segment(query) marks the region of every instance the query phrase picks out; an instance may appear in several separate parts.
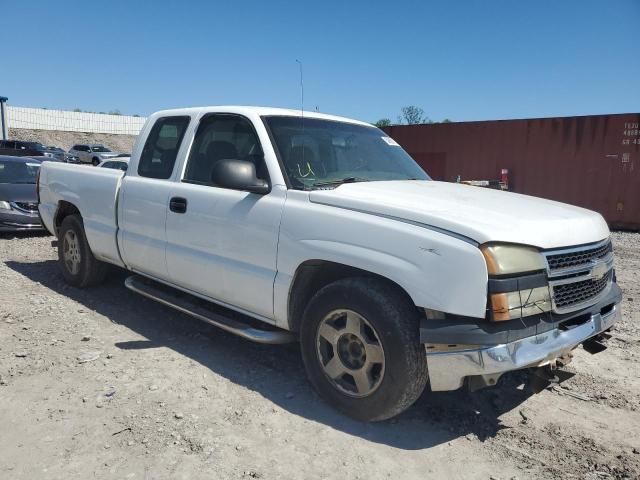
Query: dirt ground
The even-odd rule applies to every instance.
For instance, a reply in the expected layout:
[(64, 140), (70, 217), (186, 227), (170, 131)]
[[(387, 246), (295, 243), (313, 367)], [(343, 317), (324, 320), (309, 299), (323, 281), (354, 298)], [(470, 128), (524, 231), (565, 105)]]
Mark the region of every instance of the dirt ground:
[(84, 292), (64, 285), (49, 236), (0, 236), (0, 479), (155, 478), (371, 479), (456, 478), (501, 479), (551, 478), (607, 479), (640, 478), (640, 234), (614, 233), (618, 279), (624, 291), (624, 317), (605, 352), (593, 356), (580, 349), (567, 371), (569, 378), (556, 388), (535, 395), (521, 385), (526, 378), (521, 372), (505, 376), (498, 387), (478, 392), (426, 393), (409, 411), (390, 421), (364, 425), (341, 416), (316, 397), (306, 382), (297, 346), (261, 346), (240, 339), (131, 293), (123, 285), (124, 273), (115, 271), (105, 285)]

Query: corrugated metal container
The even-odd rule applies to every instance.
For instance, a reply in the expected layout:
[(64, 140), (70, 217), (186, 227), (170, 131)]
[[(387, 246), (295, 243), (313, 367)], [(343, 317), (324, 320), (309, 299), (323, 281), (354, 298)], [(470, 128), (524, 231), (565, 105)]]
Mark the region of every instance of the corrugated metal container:
[(600, 212), (613, 228), (640, 229), (640, 113), (568, 117), (449, 123), (385, 127), (386, 132), (405, 148), (420, 165), (436, 180), (455, 181), (459, 175), (462, 180), (478, 180), (499, 179), (504, 168), (509, 170), (509, 190), (577, 205)]

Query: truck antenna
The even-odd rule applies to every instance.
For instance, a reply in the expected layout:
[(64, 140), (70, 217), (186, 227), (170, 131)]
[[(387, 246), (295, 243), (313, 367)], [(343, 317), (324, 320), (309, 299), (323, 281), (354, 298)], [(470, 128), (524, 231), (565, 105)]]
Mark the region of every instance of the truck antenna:
[[(302, 135), (302, 159), (303, 169), (306, 165), (305, 160), (304, 155), (305, 157), (304, 134), (305, 134), (304, 125), (304, 95), (303, 72), (303, 66), (300, 60), (296, 59), (296, 61), (299, 65), (300, 80), (301, 98), (301, 113)], [(300, 166), (297, 167), (300, 169)]]
[(301, 94), (301, 111), (302, 117), (304, 114), (304, 94), (303, 73), (303, 66), (301, 61), (296, 59), (296, 61), (299, 65), (300, 82)]

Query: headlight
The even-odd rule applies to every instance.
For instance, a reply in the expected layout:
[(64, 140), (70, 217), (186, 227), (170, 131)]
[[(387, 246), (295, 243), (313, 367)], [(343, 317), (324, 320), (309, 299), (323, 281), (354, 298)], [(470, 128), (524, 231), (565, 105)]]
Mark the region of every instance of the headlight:
[(11, 210), (12, 208), (8, 201), (0, 201), (0, 210)]
[(480, 247), (487, 264), (489, 275), (504, 275), (519, 274), (541, 270), (545, 270), (545, 263), (542, 255), (535, 248), (527, 246), (503, 244), (498, 244), (494, 245), (484, 245)]
[(550, 311), (552, 307), (551, 298), (545, 272), (546, 267), (543, 256), (535, 248), (521, 245), (496, 244), (481, 246), (481, 250), (486, 262), (489, 275), (489, 299), (488, 306), (490, 319), (494, 321), (505, 321), (529, 316)]

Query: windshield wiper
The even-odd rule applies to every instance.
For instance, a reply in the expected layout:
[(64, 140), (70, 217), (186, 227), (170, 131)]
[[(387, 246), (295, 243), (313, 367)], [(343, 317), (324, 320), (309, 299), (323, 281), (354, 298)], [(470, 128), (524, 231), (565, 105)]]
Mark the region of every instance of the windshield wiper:
[(362, 181), (366, 181), (366, 179), (355, 177), (347, 177), (345, 178), (322, 182), (317, 182), (312, 184), (313, 187), (318, 187), (336, 185), (341, 185), (347, 183), (353, 183)]

